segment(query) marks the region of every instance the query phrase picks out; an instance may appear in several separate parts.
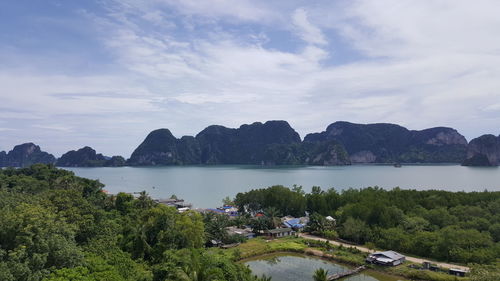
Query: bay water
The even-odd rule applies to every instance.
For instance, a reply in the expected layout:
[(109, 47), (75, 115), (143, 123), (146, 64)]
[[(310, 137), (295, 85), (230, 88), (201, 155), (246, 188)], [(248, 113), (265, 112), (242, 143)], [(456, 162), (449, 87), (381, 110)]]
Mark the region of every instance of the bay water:
[(290, 187), (295, 184), (303, 186), (305, 191), (309, 192), (313, 186), (319, 186), (325, 189), (333, 187), (339, 191), (346, 188), (361, 188), (371, 186), (377, 186), (387, 189), (397, 188), (422, 190), (435, 189), (454, 191), (500, 191), (500, 167), (465, 167), (458, 165), (405, 165), (399, 169), (389, 165), (316, 166), (275, 166), (271, 167), (244, 165), (218, 165), (216, 166), (174, 166), (152, 167), (130, 167), (66, 168), (72, 171), (78, 176), (99, 180), (106, 185), (105, 189), (111, 193), (146, 191), (152, 198), (167, 198), (174, 194), (188, 202), (192, 203), (194, 208), (210, 208), (220, 206), (224, 197), (228, 196), (232, 198), (238, 193), (257, 188), (263, 188), (274, 185), (282, 185)]

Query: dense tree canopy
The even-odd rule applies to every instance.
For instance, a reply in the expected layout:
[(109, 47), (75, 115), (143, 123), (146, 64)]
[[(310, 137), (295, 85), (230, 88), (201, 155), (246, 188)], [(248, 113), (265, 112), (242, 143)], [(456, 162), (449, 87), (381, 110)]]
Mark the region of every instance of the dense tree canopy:
[(317, 231), (321, 221), (314, 214), (336, 217), (335, 233), (328, 232), (322, 233), (332, 235), (339, 234), (340, 238), (363, 244), (368, 242), (373, 243), (379, 247), (447, 261), (462, 262), (488, 263), (500, 258), (500, 192), (452, 192), (433, 190), (423, 191), (398, 189), (386, 190), (376, 187), (343, 190), (339, 193), (335, 189), (322, 190), (318, 187), (313, 187), (311, 193), (305, 194), (300, 187), (288, 188), (281, 186), (274, 186), (264, 189), (259, 189), (237, 194), (235, 202), (242, 211), (255, 212), (274, 207), (284, 215), (302, 216), (309, 212), (313, 231)]
[(203, 217), (198, 213), (192, 212), (178, 213), (174, 208), (156, 204), (144, 192), (135, 200), (131, 195), (122, 193), (115, 196), (109, 196), (102, 192), (103, 185), (96, 181), (76, 177), (72, 172), (45, 165), (35, 165), (28, 168), (0, 170), (0, 281), (36, 281), (40, 280), (51, 281), (71, 280), (76, 281), (129, 281), (196, 280), (261, 280), (251, 275), (248, 268), (214, 252), (209, 252), (203, 248), (207, 237)]

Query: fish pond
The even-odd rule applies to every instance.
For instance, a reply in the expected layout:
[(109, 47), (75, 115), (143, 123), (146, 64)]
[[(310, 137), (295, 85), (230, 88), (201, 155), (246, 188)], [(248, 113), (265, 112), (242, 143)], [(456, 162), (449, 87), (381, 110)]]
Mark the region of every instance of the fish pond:
[[(298, 254), (290, 253), (280, 253), (261, 256), (245, 260), (242, 262), (250, 267), (254, 275), (260, 276), (265, 275), (272, 278), (272, 281), (304, 281), (313, 280), (314, 271), (320, 268), (327, 270), (329, 275), (350, 270), (352, 267), (331, 262), (320, 258)], [(371, 270), (365, 270), (358, 274), (339, 279), (343, 281), (407, 281), (404, 278), (390, 275)]]

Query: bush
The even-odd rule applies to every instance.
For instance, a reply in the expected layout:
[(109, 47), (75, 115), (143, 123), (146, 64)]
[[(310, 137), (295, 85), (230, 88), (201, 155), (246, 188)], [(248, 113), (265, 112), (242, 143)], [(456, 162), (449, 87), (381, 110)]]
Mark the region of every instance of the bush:
[(338, 233), (336, 231), (332, 230), (326, 230), (322, 232), (322, 236), (328, 239), (333, 240), (338, 238)]

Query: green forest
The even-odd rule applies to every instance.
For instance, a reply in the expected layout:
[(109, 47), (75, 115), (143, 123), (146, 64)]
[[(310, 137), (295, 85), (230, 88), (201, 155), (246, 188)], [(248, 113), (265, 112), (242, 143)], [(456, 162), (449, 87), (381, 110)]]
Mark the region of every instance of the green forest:
[(221, 254), (207, 251), (204, 247), (206, 241), (203, 218), (199, 213), (191, 211), (180, 214), (174, 208), (156, 204), (144, 192), (137, 200), (127, 194), (121, 193), (115, 196), (108, 196), (102, 190), (103, 185), (97, 181), (77, 177), (71, 172), (44, 165), (35, 165), (28, 168), (18, 169), (5, 169), (0, 171), (0, 281), (64, 281), (179, 280), (226, 280), (230, 281), (267, 280), (253, 276), (248, 268)]
[[(323, 190), (319, 187), (313, 187), (311, 192), (306, 194), (300, 186), (295, 186), (291, 189), (281, 186), (274, 186), (264, 189), (257, 189), (236, 195), (235, 202), (241, 211), (256, 212), (271, 208), (283, 215), (303, 216), (307, 211), (310, 215), (309, 231), (330, 238), (338, 238), (359, 244), (365, 244), (370, 247), (393, 250), (408, 254), (449, 262), (490, 264), (500, 260), (500, 192), (451, 192), (434, 190), (420, 191), (395, 188), (389, 191), (376, 187), (360, 189), (347, 189), (339, 192), (334, 189)], [(331, 216), (336, 219), (335, 224), (329, 223), (324, 216)]]
[[(298, 217), (309, 213), (310, 222), (306, 230), (318, 235), (419, 256), (462, 263), (489, 264), (493, 268), (497, 267), (500, 255), (500, 192), (463, 192), (421, 191), (394, 189), (389, 191), (378, 188), (350, 189), (339, 192), (333, 189), (324, 191), (315, 186), (309, 194), (297, 185), (290, 189), (282, 186), (277, 186), (240, 193), (234, 199), (226, 198), (223, 202), (236, 204), (243, 213), (238, 217), (231, 219), (225, 215), (203, 214), (193, 211), (179, 213), (175, 208), (157, 204), (143, 191), (138, 198), (128, 194), (109, 195), (102, 191), (103, 186), (100, 182), (74, 176), (73, 172), (39, 164), (28, 168), (0, 170), (0, 280), (4, 281), (119, 281), (126, 280), (159, 281), (169, 280), (206, 281), (261, 281), (270, 280), (267, 276), (255, 277), (248, 267), (239, 261), (242, 256), (257, 250), (251, 245), (271, 245), (260, 239), (253, 239), (256, 243), (248, 242), (230, 250), (217, 250), (207, 247), (213, 239), (225, 243), (244, 242), (245, 238), (237, 235), (229, 236), (224, 227), (250, 225), (254, 232), (274, 228), (280, 224), (279, 216), (290, 215)], [(252, 214), (260, 211), (265, 215), (255, 218)], [(304, 241), (300, 249), (311, 243)], [(337, 221), (326, 220), (330, 215)]]

